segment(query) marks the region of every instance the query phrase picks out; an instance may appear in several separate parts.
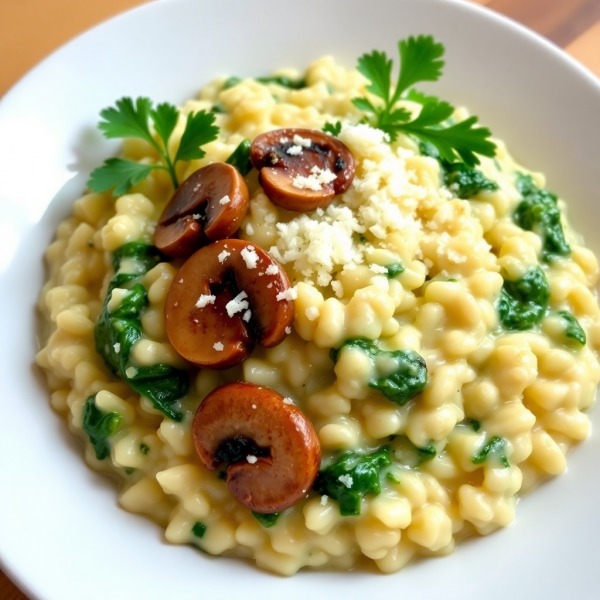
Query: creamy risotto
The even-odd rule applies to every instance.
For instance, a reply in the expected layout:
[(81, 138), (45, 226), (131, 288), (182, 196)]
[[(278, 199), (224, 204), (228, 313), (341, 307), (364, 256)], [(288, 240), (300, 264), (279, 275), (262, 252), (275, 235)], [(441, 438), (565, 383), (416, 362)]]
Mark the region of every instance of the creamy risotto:
[[(75, 202), (72, 216), (60, 224), (46, 255), (49, 276), (38, 303), (48, 331), (36, 361), (47, 374), (52, 406), (85, 443), (85, 459), (92, 468), (120, 477), (119, 505), (163, 525), (169, 542), (194, 545), (208, 553), (252, 558), (262, 568), (289, 576), (302, 567), (349, 569), (370, 558), (382, 572), (396, 572), (416, 557), (448, 554), (463, 537), (489, 533), (514, 521), (517, 499), (545, 478), (564, 472), (568, 449), (589, 435), (588, 411), (599, 379), (600, 315), (596, 298), (597, 260), (567, 223), (564, 202), (545, 190), (545, 177), (517, 163), (497, 138), (495, 156), (480, 156), (476, 166), (442, 158), (433, 146), (401, 131), (394, 139), (367, 120), (352, 99), (365, 96), (366, 77), (325, 57), (311, 64), (300, 86), (297, 74), (285, 71), (270, 79), (215, 80), (182, 107), (168, 145), (176, 153), (190, 114), (214, 114), (219, 136), (203, 146), (205, 155), (175, 164), (175, 177), (194, 194), (206, 179), (187, 179), (203, 167), (228, 161), (243, 171), (207, 209), (187, 217), (206, 226), (213, 214), (248, 194), (230, 232), (204, 240), (199, 260), (169, 251), (170, 237), (157, 252), (159, 232), (169, 228), (164, 211), (173, 195), (172, 172), (156, 168), (116, 198), (109, 192), (86, 194)], [(328, 137), (352, 170), (342, 187), (321, 198), (343, 175), (321, 165), (295, 176), (284, 197), (300, 196), (286, 205), (263, 170), (277, 165), (278, 157), (308, 160), (317, 143), (291, 127)], [(279, 152), (263, 169), (243, 169), (245, 141), (277, 129)], [(125, 136), (122, 156), (143, 165), (158, 165), (157, 147), (143, 139)], [(282, 498), (260, 500), (252, 491), (252, 477), (265, 477), (263, 488)], [(397, 103), (413, 116), (427, 106), (414, 97)], [(208, 286), (197, 272), (222, 268), (221, 279)], [(203, 314), (212, 320), (212, 338), (192, 338), (204, 328)], [(448, 116), (448, 124), (465, 122), (469, 114), (461, 107)], [(314, 192), (319, 202), (300, 211), (305, 192)], [(283, 462), (296, 491), (282, 487)], [(179, 303), (194, 302), (188, 312), (178, 311)]]

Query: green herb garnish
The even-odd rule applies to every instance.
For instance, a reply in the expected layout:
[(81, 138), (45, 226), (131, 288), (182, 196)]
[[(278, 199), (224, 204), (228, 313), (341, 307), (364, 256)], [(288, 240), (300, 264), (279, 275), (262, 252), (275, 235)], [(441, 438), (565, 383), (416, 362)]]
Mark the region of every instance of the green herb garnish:
[(341, 132), (342, 125), (339, 120), (334, 123), (328, 122), (325, 123), (322, 129), (325, 133), (329, 133), (336, 138)]
[[(375, 106), (367, 97), (354, 98), (352, 103), (360, 110), (367, 113), (367, 122), (388, 134), (392, 142), (401, 133), (410, 135), (434, 145), (443, 159), (451, 163), (459, 159), (471, 167), (480, 163), (476, 153), (491, 157), (495, 155), (496, 145), (489, 140), (491, 133), (487, 128), (475, 127), (478, 118), (473, 116), (459, 123), (448, 125), (447, 122), (455, 110), (453, 106), (437, 98), (420, 95), (423, 104), (419, 115), (414, 119), (408, 109), (396, 107), (397, 102), (418, 82), (437, 81), (441, 75), (444, 62), (441, 58), (444, 53), (444, 46), (434, 41), (433, 37), (420, 35), (399, 42), (400, 67), (396, 88), (392, 89), (392, 60), (388, 58), (385, 52), (374, 51), (359, 58), (357, 70), (371, 81), (365, 89), (384, 102)], [(416, 98), (413, 91), (412, 99)]]
[[(179, 185), (175, 168), (177, 162), (202, 158), (205, 154), (202, 146), (216, 139), (219, 131), (218, 127), (214, 125), (215, 116), (213, 112), (200, 111), (188, 114), (185, 129), (175, 156), (171, 155), (168, 145), (169, 140), (177, 124), (180, 112), (176, 107), (167, 103), (160, 104), (154, 109), (150, 99), (142, 97), (135, 100), (125, 96), (116, 102), (116, 106), (103, 109), (100, 114), (103, 119), (98, 126), (106, 138), (139, 138), (149, 143), (160, 155), (162, 163), (154, 165), (143, 164), (126, 159), (114, 158), (106, 160), (103, 166), (96, 169), (91, 173), (88, 185), (93, 192), (103, 192), (113, 189), (113, 195), (118, 196), (127, 193), (132, 186), (141, 182), (154, 170), (164, 170), (169, 173), (174, 189)], [(156, 136), (150, 132), (149, 121), (153, 124)]]

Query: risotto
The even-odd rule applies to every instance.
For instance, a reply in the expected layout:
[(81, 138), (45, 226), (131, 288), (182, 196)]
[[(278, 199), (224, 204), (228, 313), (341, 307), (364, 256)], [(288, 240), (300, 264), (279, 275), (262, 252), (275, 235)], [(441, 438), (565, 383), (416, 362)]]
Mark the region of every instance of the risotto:
[[(282, 71), (270, 78), (214, 80), (174, 115), (167, 148), (182, 159), (164, 169), (155, 143), (126, 134), (121, 156), (149, 170), (117, 193), (89, 193), (77, 200), (46, 253), (49, 276), (38, 302), (47, 331), (36, 362), (46, 373), (52, 404), (85, 445), (85, 461), (94, 469), (119, 476), (119, 504), (128, 511), (143, 514), (165, 527), (168, 542), (193, 545), (206, 552), (254, 559), (261, 568), (290, 576), (302, 567), (350, 569), (370, 558), (382, 572), (396, 572), (416, 557), (446, 555), (465, 536), (487, 534), (514, 521), (517, 499), (544, 479), (564, 472), (568, 450), (589, 435), (588, 416), (599, 378), (600, 314), (596, 298), (598, 261), (568, 224), (563, 201), (545, 189), (545, 177), (518, 164), (499, 139), (492, 157), (478, 154), (477, 161), (449, 160), (435, 145), (402, 130), (394, 135), (374, 126), (356, 98), (374, 98), (363, 69), (348, 71), (328, 56), (311, 64), (301, 80), (296, 72)], [(191, 118), (197, 114), (212, 115), (214, 135), (199, 155), (182, 152)], [(174, 182), (182, 181), (175, 197), (185, 199), (212, 185), (209, 204), (172, 207)], [(406, 95), (392, 101), (409, 116), (428, 111), (427, 99)], [(457, 108), (444, 120), (449, 127), (470, 122), (466, 109)], [(302, 165), (287, 182), (280, 181), (279, 161)], [(213, 224), (227, 213), (227, 232)], [(151, 135), (158, 140), (162, 125), (155, 120)], [(200, 222), (202, 243), (192, 234)]]

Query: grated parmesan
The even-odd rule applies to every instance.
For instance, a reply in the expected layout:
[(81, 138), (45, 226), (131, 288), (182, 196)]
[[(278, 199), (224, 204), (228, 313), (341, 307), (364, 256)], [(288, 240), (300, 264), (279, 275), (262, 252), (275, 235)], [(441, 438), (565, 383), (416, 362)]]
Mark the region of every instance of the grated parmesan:
[(350, 488), (351, 488), (353, 484), (353, 480), (352, 476), (348, 475), (342, 475), (338, 477), (338, 479), (345, 487)]
[(259, 258), (255, 250), (250, 246), (242, 249), (240, 253), (248, 269), (253, 269), (257, 267), (258, 262)]
[(218, 259), (220, 263), (222, 263), (232, 254), (226, 250), (224, 250), (218, 255)]
[(279, 267), (278, 269), (277, 265), (271, 264), (266, 268), (265, 273), (267, 275), (276, 275), (279, 271)]
[(248, 463), (253, 464), (257, 462), (257, 457), (253, 455), (247, 455), (246, 459)]
[(198, 308), (203, 308), (208, 305), (210, 304), (214, 304), (216, 300), (216, 296), (212, 295), (208, 295), (202, 294), (199, 298), (195, 305)]
[(229, 317), (233, 317), (236, 313), (241, 312), (249, 308), (249, 303), (245, 300), (248, 296), (243, 290), (233, 299), (227, 303), (225, 307), (227, 311)]
[(224, 205), (228, 204), (231, 200), (229, 196), (227, 195), (224, 196), (224, 197), (220, 199), (219, 204)]
[(296, 299), (297, 297), (297, 292), (294, 288), (289, 288), (277, 294), (276, 299), (277, 301), (281, 301), (285, 300), (292, 301)]
[(222, 342), (216, 342), (213, 346), (214, 350), (219, 351), (219, 352), (224, 350), (224, 346)]

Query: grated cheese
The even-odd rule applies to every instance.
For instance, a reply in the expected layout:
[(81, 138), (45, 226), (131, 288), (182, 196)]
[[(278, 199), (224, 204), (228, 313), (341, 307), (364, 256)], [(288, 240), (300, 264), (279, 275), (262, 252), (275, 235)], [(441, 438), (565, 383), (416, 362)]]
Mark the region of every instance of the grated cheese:
[(118, 342), (113, 345), (113, 346), (115, 353), (119, 353), (121, 348), (121, 344)]
[(265, 274), (270, 275), (276, 275), (279, 271), (279, 267), (278, 269), (277, 265), (272, 264), (268, 266), (265, 271)]
[(202, 294), (199, 298), (195, 305), (198, 308), (203, 308), (208, 305), (210, 304), (214, 304), (216, 300), (216, 296), (212, 295), (208, 295)]
[(353, 480), (352, 476), (348, 475), (342, 475), (338, 477), (338, 479), (342, 484), (348, 488), (351, 488), (353, 484)]
[(321, 191), (324, 184), (328, 184), (334, 181), (337, 177), (337, 175), (333, 173), (328, 169), (323, 170), (315, 165), (311, 170), (311, 174), (307, 177), (298, 175), (293, 179), (292, 184), (295, 187), (299, 189), (309, 189), (313, 191)]
[(257, 462), (257, 457), (253, 455), (247, 455), (246, 459), (248, 463), (253, 464)]
[(281, 301), (285, 300), (292, 301), (296, 299), (297, 297), (297, 292), (294, 288), (289, 288), (277, 294), (276, 299), (277, 301)]
[(302, 146), (298, 145), (294, 145), (289, 147), (286, 151), (287, 154), (293, 156), (297, 156), (302, 154)]
[(311, 145), (311, 140), (308, 138), (304, 138), (301, 136), (297, 134), (296, 133), (293, 137), (293, 144), (306, 148), (309, 148)]
[(252, 269), (256, 268), (259, 258), (255, 250), (250, 246), (249, 246), (241, 250), (240, 254), (242, 257), (248, 269)]
[(218, 259), (220, 263), (222, 263), (232, 254), (226, 250), (224, 250), (218, 255)]
[(224, 196), (224, 197), (220, 199), (219, 204), (224, 205), (228, 204), (231, 200), (229, 196), (227, 195)]
[(242, 318), (244, 322), (249, 322), (249, 321), (251, 317), (251, 312), (250, 310), (246, 310), (244, 313)]
[(218, 351), (222, 351), (224, 350), (224, 346), (222, 342), (216, 342), (213, 346), (214, 350)]
[(233, 299), (227, 303), (225, 307), (229, 317), (233, 317), (236, 313), (241, 312), (249, 308), (249, 303), (245, 300), (248, 296), (243, 290)]
[(132, 379), (138, 374), (138, 369), (132, 366), (131, 366), (126, 369), (125, 373), (127, 378)]

